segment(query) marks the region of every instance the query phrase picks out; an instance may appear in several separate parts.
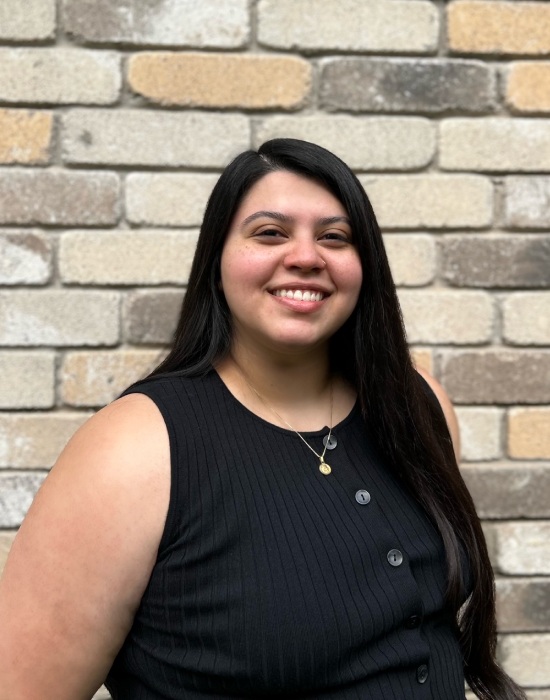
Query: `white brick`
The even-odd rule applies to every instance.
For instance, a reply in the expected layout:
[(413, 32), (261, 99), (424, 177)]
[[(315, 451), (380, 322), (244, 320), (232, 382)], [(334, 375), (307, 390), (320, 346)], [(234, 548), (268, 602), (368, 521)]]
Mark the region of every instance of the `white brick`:
[(502, 304), (503, 314), (503, 335), (506, 342), (515, 345), (550, 345), (550, 291), (531, 292), (511, 294), (504, 299)]
[(15, 535), (15, 531), (0, 531), (0, 577), (5, 565), (6, 560), (14, 540)]
[(496, 546), (496, 561), (498, 572), (507, 575), (550, 575), (550, 521), (531, 521), (526, 523), (518, 522), (499, 523), (493, 526)]
[(13, 528), (19, 526), (30, 506), (35, 495), (44, 479), (45, 475), (40, 473), (35, 474), (29, 473), (0, 473), (0, 527), (5, 528)]
[(520, 176), (505, 178), (505, 223), (511, 227), (541, 229), (550, 229), (550, 177)]
[(0, 408), (48, 408), (54, 405), (55, 397), (55, 354), (47, 352), (0, 351), (0, 375), (3, 379), (0, 385)]
[(502, 452), (502, 431), (503, 411), (495, 408), (457, 407), (456, 411), (459, 423), (461, 439), (461, 451), (463, 460), (468, 461), (498, 460)]
[(21, 284), (34, 285), (44, 284), (50, 280), (52, 261), (52, 250), (50, 239), (44, 234), (40, 232), (20, 232), (14, 231), (0, 233), (0, 284), (11, 285)]
[(411, 286), (420, 286), (429, 284), (434, 278), (436, 271), (436, 245), (432, 236), (409, 234), (405, 235), (395, 234), (390, 234), (383, 237), (393, 277), (396, 285)]
[(43, 40), (53, 37), (55, 30), (56, 6), (55, 0), (7, 0), (1, 0), (0, 5), (0, 39), (7, 39), (15, 41), (22, 41)]
[[(550, 657), (550, 633), (538, 634), (502, 635), (499, 644), (499, 659), (501, 659), (504, 670), (520, 685), (526, 687), (540, 687), (550, 685), (550, 665), (547, 661)], [(541, 697), (534, 693), (527, 696), (531, 699)]]

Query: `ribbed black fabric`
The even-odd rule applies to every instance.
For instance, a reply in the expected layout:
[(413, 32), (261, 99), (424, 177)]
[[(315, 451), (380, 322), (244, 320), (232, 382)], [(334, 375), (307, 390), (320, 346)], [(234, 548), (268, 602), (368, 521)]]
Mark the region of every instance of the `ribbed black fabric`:
[[(172, 472), (171, 501), (157, 561), (132, 628), (108, 676), (107, 686), (115, 700), (187, 700), (267, 697), (390, 700), (464, 700), (464, 676), (454, 623), (444, 606), (445, 572), (443, 544), (425, 514), (374, 454), (357, 408), (333, 430), (339, 444), (325, 455), (333, 474), (322, 476), (316, 458), (293, 432), (276, 427), (254, 415), (234, 398), (214, 371), (202, 379), (157, 379), (135, 389), (153, 399), (164, 417), (170, 437)], [(319, 453), (324, 431), (303, 434)], [(404, 555), (400, 566), (392, 566), (386, 556), (394, 548)], [(370, 493), (370, 503), (360, 504), (354, 495), (362, 488)], [(428, 666), (427, 679), (421, 684), (422, 666)]]

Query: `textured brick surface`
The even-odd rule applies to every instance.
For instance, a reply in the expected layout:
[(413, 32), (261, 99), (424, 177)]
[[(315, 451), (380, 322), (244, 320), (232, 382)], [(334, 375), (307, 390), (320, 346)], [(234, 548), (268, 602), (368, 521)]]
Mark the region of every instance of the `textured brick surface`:
[(436, 249), (435, 242), (429, 235), (413, 234), (405, 235), (391, 234), (384, 237), (384, 241), (393, 277), (396, 284), (406, 286), (417, 286), (426, 285), (433, 281), (436, 271)]
[(254, 141), (257, 146), (271, 138), (288, 137), (308, 140), (318, 144), (334, 152), (353, 168), (357, 170), (413, 169), (427, 165), (435, 154), (435, 134), (433, 126), (428, 120), (417, 117), (404, 118), (394, 117), (379, 117), (363, 118), (344, 116), (317, 116), (289, 117), (281, 116), (267, 118), (259, 124)]
[(501, 456), (503, 413), (500, 409), (488, 408), (458, 407), (456, 411), (460, 427), (462, 459), (466, 461), (487, 460), (496, 459)]
[(507, 575), (546, 575), (550, 574), (550, 521), (532, 521), (527, 523), (523, 522), (505, 522), (491, 525), (495, 535), (497, 562), (497, 569), (499, 573)]
[(280, 108), (287, 109), (298, 108), (306, 98), (311, 87), (312, 73), (311, 65), (303, 59), (291, 57), (256, 55), (206, 54), (194, 53), (182, 54), (153, 52), (132, 56), (129, 62), (128, 79), (132, 90), (153, 102), (166, 105), (227, 108), (262, 109)]
[(550, 383), (546, 380), (550, 373), (550, 353), (542, 351), (518, 350), (480, 349), (480, 350), (446, 351), (442, 352), (442, 382), (453, 400), (461, 404), (536, 404), (550, 401)]
[(196, 231), (133, 231), (79, 231), (66, 233), (61, 236), (59, 255), (59, 267), (62, 280), (67, 283), (107, 285), (162, 284), (183, 284), (187, 282), (197, 238)]
[(198, 173), (132, 173), (127, 177), (125, 190), (126, 200), (126, 216), (129, 221), (136, 224), (146, 224), (161, 226), (197, 226), (201, 224), (208, 198), (218, 178), (218, 175)]
[(63, 412), (51, 413), (20, 413), (12, 414), (0, 413), (0, 466), (17, 469), (29, 469), (50, 468), (56, 460), (59, 454), (73, 434), (87, 418), (89, 414)]
[(546, 229), (550, 228), (550, 177), (519, 176), (505, 178), (505, 222), (509, 227), (520, 228)]
[(441, 245), (442, 255), (442, 274), (451, 285), (488, 288), (497, 287), (520, 287), (528, 288), (547, 287), (550, 283), (550, 236), (527, 236), (506, 236), (484, 237), (480, 236), (456, 237), (447, 236)]
[(447, 61), (435, 59), (421, 59), (417, 60), (401, 59), (384, 60), (367, 58), (330, 59), (323, 67), (320, 90), (322, 105), (328, 109), (373, 112), (410, 112), (439, 113), (454, 110), (460, 110), (467, 113), (482, 113), (492, 111), (495, 105), (496, 89), (495, 75), (489, 67), (479, 62), (467, 61)]
[[(538, 687), (550, 684), (550, 666), (548, 662), (550, 655), (550, 634), (537, 634), (505, 635), (499, 645), (499, 658), (502, 662), (504, 669), (521, 685), (527, 687)], [(530, 694), (530, 698), (535, 696)]]
[(396, 52), (433, 53), (437, 44), (439, 25), (436, 8), (429, 2), (422, 0), (395, 0), (389, 5), (383, 2), (366, 2), (362, 0), (325, 0), (322, 13), (316, 0), (260, 0), (258, 7), (259, 41), (265, 45), (280, 48), (298, 48), (304, 50), (327, 50)]
[(0, 385), (0, 409), (17, 408), (49, 408), (53, 406), (55, 399), (55, 357), (53, 353), (42, 352), (0, 351), (0, 375), (3, 379)]
[(467, 228), (484, 228), (491, 224), (493, 214), (493, 189), (490, 181), (480, 176), (472, 175), (385, 175), (376, 177), (364, 175), (359, 178), (371, 200), (380, 225), (384, 229)]
[(522, 631), (550, 631), (550, 579), (523, 579), (501, 578), (496, 581), (497, 599), (497, 616), (499, 620), (499, 630), (507, 632)]
[(4, 568), (5, 562), (12, 545), (15, 535), (15, 531), (0, 531), (0, 576)]
[(511, 65), (507, 76), (506, 99), (509, 106), (516, 111), (533, 114), (550, 112), (550, 64), (541, 62), (524, 62)]
[(249, 38), (249, 21), (247, 9), (247, 0), (211, 0), (200, 4), (193, 0), (165, 0), (161, 2), (136, 0), (63, 0), (63, 21), (65, 29), (78, 40), (93, 42), (116, 42), (145, 45), (234, 48), (242, 46)]
[(7, 528), (13, 528), (19, 526), (43, 480), (45, 475), (42, 473), (35, 474), (31, 473), (0, 473), (0, 527)]
[(53, 37), (55, 30), (56, 6), (56, 0), (27, 0), (23, 3), (19, 0), (3, 0), (0, 4), (0, 40), (24, 41), (43, 40)]
[(119, 338), (119, 294), (115, 292), (50, 290), (39, 292), (23, 291), (0, 292), (0, 343), (9, 346), (67, 346), (76, 345), (91, 346), (115, 344)]
[(5, 109), (0, 111), (0, 164), (46, 164), (50, 158), (50, 148), (53, 130), (53, 118), (52, 113), (23, 110)]
[(542, 55), (550, 54), (550, 8), (546, 2), (504, 2), (500, 0), (458, 0), (449, 4), (448, 11), (448, 39), (451, 50), (462, 53), (480, 53)]
[[(490, 519), (548, 518), (550, 514), (550, 463), (526, 462), (522, 463), (495, 462), (491, 463), (472, 463), (461, 466), (462, 474), (473, 497), (480, 517)], [(459, 409), (460, 412), (467, 409)]]
[(509, 171), (532, 172), (550, 170), (550, 120), (507, 119), (499, 117), (484, 119), (448, 119), (440, 124), (440, 152), (439, 161), (442, 169), (505, 172)]
[(119, 216), (119, 205), (118, 200), (120, 188), (118, 176), (112, 173), (96, 172), (71, 172), (59, 170), (42, 170), (4, 169), (0, 172), (0, 224), (88, 225), (115, 224)]
[(28, 102), (51, 104), (63, 103), (92, 104), (112, 104), (118, 97), (121, 85), (120, 58), (116, 53), (108, 51), (93, 51), (71, 48), (51, 48), (45, 49), (29, 48), (7, 49), (0, 49), (0, 100), (13, 103)]
[(137, 344), (167, 344), (171, 339), (177, 324), (183, 296), (183, 292), (165, 291), (140, 291), (130, 294), (126, 299), (123, 312), (124, 322), (124, 337), (129, 342)]
[(46, 283), (50, 279), (52, 264), (52, 246), (48, 237), (39, 231), (12, 231), (0, 233), (0, 285), (6, 285), (27, 284), (34, 285)]
[(175, 166), (189, 166), (216, 167), (225, 166), (229, 159), (249, 147), (249, 123), (247, 118), (241, 115), (226, 115), (195, 112), (171, 113), (142, 110), (123, 109), (113, 112), (98, 110), (83, 109), (70, 112), (62, 119), (63, 133), (63, 152), (66, 160), (73, 163)]
[(550, 291), (544, 292), (518, 293), (507, 296), (502, 302), (503, 320), (503, 336), (506, 342), (516, 345), (550, 345)]
[(472, 344), (486, 342), (491, 336), (494, 319), (494, 303), (490, 296), (482, 292), (459, 292), (440, 290), (426, 291), (400, 290), (399, 297), (403, 312), (408, 340), (413, 343), (425, 343)]
[[(550, 459), (550, 407), (537, 407), (539, 408), (514, 409), (509, 412), (508, 421), (508, 452), (510, 457), (520, 459)], [(541, 377), (541, 381), (549, 385), (550, 372), (546, 376)]]

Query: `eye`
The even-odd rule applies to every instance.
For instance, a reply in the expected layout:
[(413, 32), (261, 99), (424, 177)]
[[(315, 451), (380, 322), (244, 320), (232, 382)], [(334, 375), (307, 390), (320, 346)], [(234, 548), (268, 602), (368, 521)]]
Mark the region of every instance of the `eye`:
[(253, 233), (253, 237), (265, 241), (278, 241), (283, 239), (287, 236), (282, 230), (275, 228), (270, 227), (266, 227), (257, 231)]
[(334, 246), (341, 246), (352, 243), (351, 234), (341, 231), (327, 231), (322, 234), (319, 239), (320, 241), (325, 242)]

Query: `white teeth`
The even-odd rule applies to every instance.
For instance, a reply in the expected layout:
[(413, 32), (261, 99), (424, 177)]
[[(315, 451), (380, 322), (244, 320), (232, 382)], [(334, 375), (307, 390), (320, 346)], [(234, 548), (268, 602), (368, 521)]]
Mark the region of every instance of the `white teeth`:
[(274, 291), (274, 295), (279, 297), (297, 300), (308, 301), (320, 301), (324, 298), (324, 294), (321, 292), (316, 292), (308, 290), (289, 290), (282, 289)]
[(302, 296), (302, 299), (305, 301), (310, 301), (311, 297), (311, 293), (309, 291), (305, 291)]
[(300, 290), (296, 290), (295, 289), (293, 298), (296, 300), (302, 300), (303, 298), (302, 291)]

